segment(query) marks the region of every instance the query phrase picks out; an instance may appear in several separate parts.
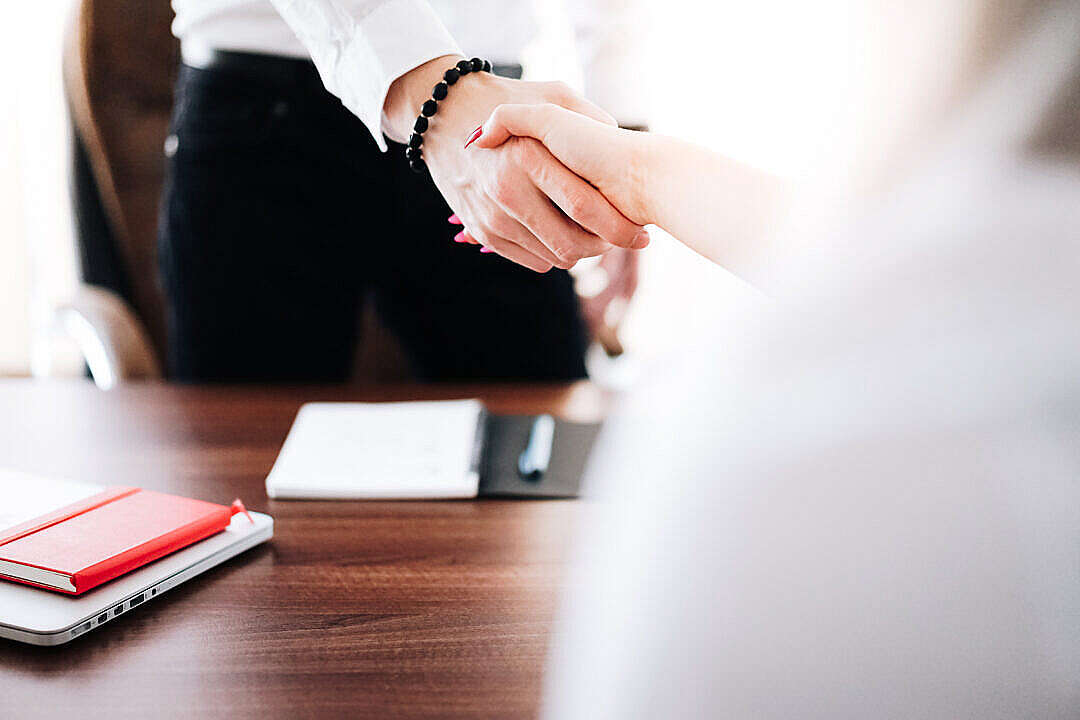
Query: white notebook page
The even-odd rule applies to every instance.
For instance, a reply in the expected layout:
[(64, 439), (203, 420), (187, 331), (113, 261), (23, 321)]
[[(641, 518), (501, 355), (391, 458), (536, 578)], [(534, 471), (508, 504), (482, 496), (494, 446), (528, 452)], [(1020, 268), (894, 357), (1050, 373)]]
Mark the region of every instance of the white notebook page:
[(7, 529), (36, 518), (101, 492), (105, 487), (98, 485), (43, 477), (21, 472), (0, 469), (0, 531)]
[(302, 406), (266, 482), (268, 496), (278, 499), (403, 499), (476, 497), (479, 477), (472, 465), (482, 405), (476, 400), (458, 401), (389, 403), (312, 403)]

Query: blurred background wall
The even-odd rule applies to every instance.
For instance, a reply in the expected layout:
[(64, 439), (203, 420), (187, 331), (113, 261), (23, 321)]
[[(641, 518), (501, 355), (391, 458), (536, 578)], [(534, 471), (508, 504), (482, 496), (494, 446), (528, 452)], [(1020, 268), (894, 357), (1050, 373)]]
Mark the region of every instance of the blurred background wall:
[[(70, 207), (67, 191), (68, 129), (61, 88), (61, 38), (71, 0), (36, 0), (32, 3), (13, 3), (5, 9), (5, 21), (0, 24), (0, 226), (0, 374), (26, 374), (48, 362), (51, 349), (47, 331), (52, 307), (69, 295), (76, 282)], [(69, 349), (61, 366), (70, 373), (77, 367)]]

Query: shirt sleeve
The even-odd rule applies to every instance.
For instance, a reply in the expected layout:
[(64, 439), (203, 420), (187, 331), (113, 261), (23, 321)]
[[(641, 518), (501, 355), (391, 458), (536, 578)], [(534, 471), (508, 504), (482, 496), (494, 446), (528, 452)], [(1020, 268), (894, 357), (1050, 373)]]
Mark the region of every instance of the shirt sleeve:
[(427, 61), (448, 54), (461, 54), (461, 50), (426, 0), (271, 0), (275, 8), (308, 51), (327, 90), (337, 96), (348, 109), (360, 118), (384, 152), (387, 148), (383, 133), (383, 107), (388, 90), (395, 79)]

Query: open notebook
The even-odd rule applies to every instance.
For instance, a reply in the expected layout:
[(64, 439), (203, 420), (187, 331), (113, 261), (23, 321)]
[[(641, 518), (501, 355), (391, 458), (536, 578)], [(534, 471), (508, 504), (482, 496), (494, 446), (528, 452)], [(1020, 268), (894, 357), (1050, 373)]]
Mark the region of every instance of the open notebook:
[(484, 409), (478, 400), (458, 401), (385, 403), (310, 403), (302, 406), (266, 482), (267, 495), (277, 499), (387, 499), (470, 498), (478, 495)]

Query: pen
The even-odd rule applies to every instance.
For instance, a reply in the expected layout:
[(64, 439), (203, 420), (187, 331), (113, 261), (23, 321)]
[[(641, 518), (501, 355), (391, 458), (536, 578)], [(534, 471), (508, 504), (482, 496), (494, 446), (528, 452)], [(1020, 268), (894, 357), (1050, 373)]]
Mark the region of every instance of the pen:
[(527, 444), (525, 448), (518, 458), (518, 471), (522, 479), (532, 482), (539, 482), (548, 469), (552, 448), (555, 425), (555, 419), (550, 415), (545, 414), (536, 417), (532, 426)]

